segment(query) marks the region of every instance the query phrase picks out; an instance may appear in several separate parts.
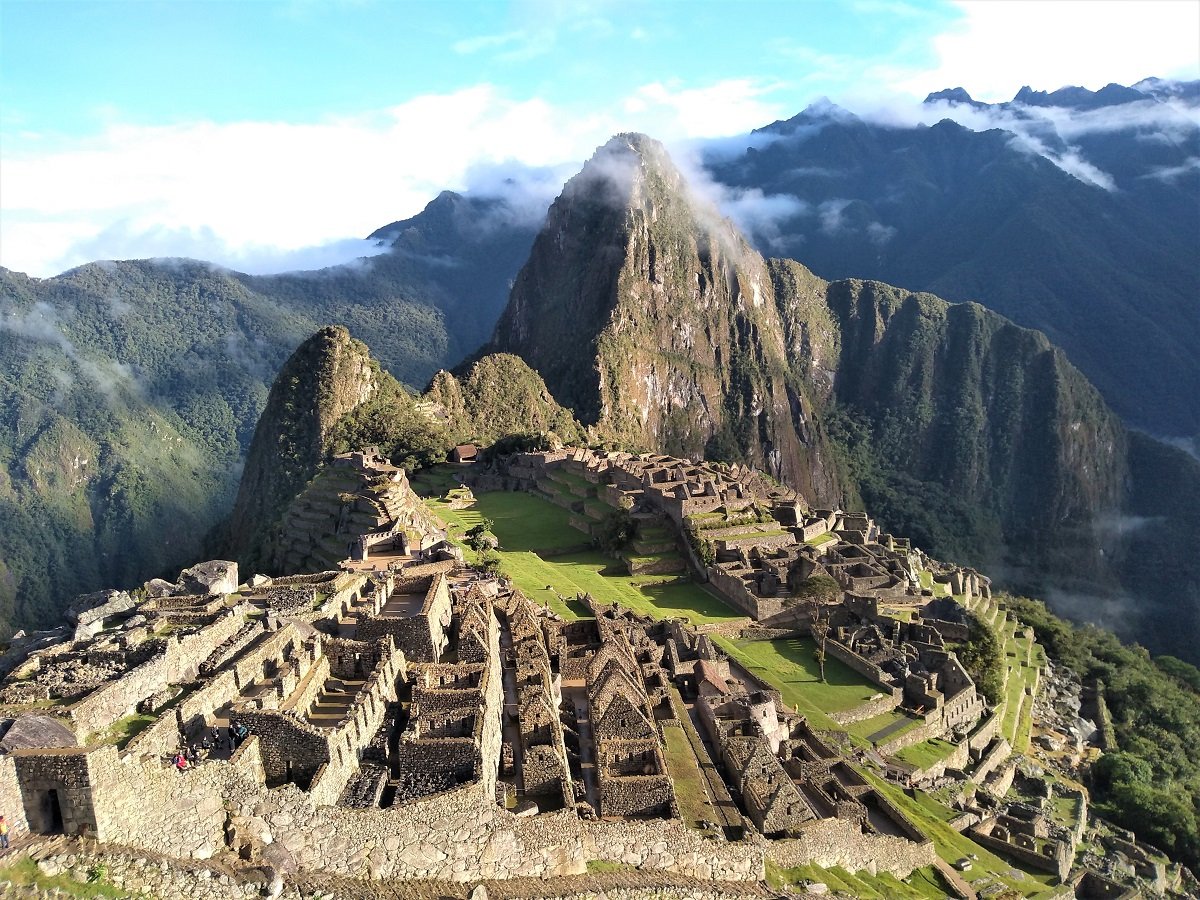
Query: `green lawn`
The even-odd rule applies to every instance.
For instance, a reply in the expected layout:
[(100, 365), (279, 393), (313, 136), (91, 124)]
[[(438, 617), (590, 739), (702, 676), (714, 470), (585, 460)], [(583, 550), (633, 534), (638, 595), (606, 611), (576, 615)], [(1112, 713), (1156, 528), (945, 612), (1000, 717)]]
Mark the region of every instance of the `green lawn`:
[(1025, 690), (1032, 687), (1038, 674), (1039, 663), (1043, 657), (1038, 646), (1034, 646), (1034, 665), (1026, 665), (1023, 661), (1030, 646), (1030, 641), (1015, 635), (1016, 622), (1008, 621), (1000, 633), (1004, 639), (1005, 661), (1009, 671), (1005, 694), (1006, 703), (1001, 728), (1002, 734), (1019, 753), (1028, 751), (1032, 722), (1032, 697), (1026, 697)]
[(83, 884), (69, 874), (45, 876), (32, 859), (25, 857), (12, 864), (0, 869), (0, 885), (23, 886), (47, 893), (33, 896), (49, 896), (83, 898), (122, 898), (130, 895), (128, 891), (115, 887), (106, 880), (107, 872), (102, 866), (95, 867), (89, 875), (90, 880)]
[(904, 881), (886, 873), (871, 875), (867, 870), (851, 873), (841, 867), (825, 868), (814, 865), (806, 865), (789, 869), (780, 869), (768, 864), (768, 883), (775, 888), (812, 882), (824, 883), (833, 892), (847, 893), (860, 898), (891, 900), (896, 897), (905, 900), (921, 900), (925, 898), (943, 898), (949, 895), (940, 876), (932, 866), (917, 869)]
[(877, 687), (837, 660), (827, 656), (825, 668), (826, 682), (821, 681), (811, 638), (790, 638), (767, 641), (732, 640), (719, 635), (713, 635), (720, 647), (753, 673), (781, 691), (785, 703), (810, 716), (819, 727), (839, 728), (826, 714), (853, 708), (862, 704), (879, 692)]
[(455, 510), (434, 497), (425, 501), (432, 511), (446, 523), (451, 538), (458, 539), (484, 517), (493, 521), (493, 530), (500, 543), (501, 569), (530, 599), (546, 605), (568, 619), (589, 615), (588, 610), (574, 600), (577, 594), (588, 593), (603, 603), (616, 602), (628, 609), (660, 618), (685, 617), (696, 625), (733, 620), (741, 616), (701, 586), (685, 578), (657, 575), (629, 576), (621, 562), (594, 550), (573, 549), (589, 543), (587, 536), (569, 525), (570, 512), (536, 495), (513, 492), (490, 492), (479, 494), (473, 507)]
[(682, 727), (673, 725), (664, 725), (663, 732), (667, 767), (672, 781), (681, 816), (689, 825), (697, 825), (703, 821), (717, 822), (721, 819), (712, 808), (708, 798), (704, 779), (688, 738)]
[(493, 530), (505, 551), (553, 552), (578, 547), (589, 542), (588, 536), (569, 525), (570, 511), (534, 495), (515, 492), (491, 492), (478, 495), (474, 505), (466, 509), (452, 510), (445, 504), (433, 503), (436, 513), (450, 524), (459, 524), (463, 533), (486, 517), (494, 522)]
[(922, 769), (928, 768), (942, 761), (957, 748), (954, 744), (939, 738), (934, 738), (901, 749), (893, 755), (904, 762)]

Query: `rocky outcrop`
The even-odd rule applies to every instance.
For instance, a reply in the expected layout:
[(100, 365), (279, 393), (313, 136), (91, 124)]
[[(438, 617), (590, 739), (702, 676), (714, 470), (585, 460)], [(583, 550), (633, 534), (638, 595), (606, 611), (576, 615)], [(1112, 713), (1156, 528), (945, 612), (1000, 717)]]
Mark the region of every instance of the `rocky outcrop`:
[(487, 355), (454, 374), (442, 370), (435, 375), (425, 396), (443, 416), (455, 440), (490, 444), (502, 437), (519, 434), (553, 437), (564, 443), (579, 443), (583, 437), (583, 431), (569, 409), (564, 409), (551, 394), (541, 376), (519, 357), (505, 353)]
[(333, 429), (341, 418), (376, 395), (381, 376), (365, 345), (351, 338), (346, 328), (335, 326), (322, 329), (302, 344), (285, 364), (270, 391), (266, 407), (256, 426), (229, 527), (229, 547), (245, 567), (253, 568), (262, 562), (262, 536), (276, 523), (290, 502), (313, 476), (327, 454)]
[(520, 354), (544, 379), (552, 394), (604, 440), (681, 456), (744, 459), (817, 499), (833, 498), (840, 492), (821, 426), (810, 419), (804, 390), (790, 379), (783, 330), (766, 263), (710, 203), (694, 194), (660, 143), (641, 135), (618, 135), (599, 150), (554, 203), (495, 332), (492, 349)]

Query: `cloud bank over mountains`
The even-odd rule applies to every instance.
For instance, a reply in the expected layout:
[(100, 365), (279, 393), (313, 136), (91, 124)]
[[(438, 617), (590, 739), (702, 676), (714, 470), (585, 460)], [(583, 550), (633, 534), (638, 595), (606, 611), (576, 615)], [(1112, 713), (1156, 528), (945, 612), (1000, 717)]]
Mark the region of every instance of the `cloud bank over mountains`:
[[(505, 200), (496, 207), (496, 224), (537, 225), (567, 178), (612, 133), (630, 128), (613, 112), (580, 117), (537, 101), (512, 101), (490, 85), (452, 94), (418, 100), (372, 115), (311, 125), (263, 124), (115, 127), (87, 147), (7, 161), (3, 170), (5, 213), (0, 223), (0, 264), (45, 277), (95, 259), (191, 257), (254, 274), (322, 268), (383, 252), (383, 245), (360, 238), (382, 223), (413, 214), (444, 188)], [(1200, 129), (1200, 101), (1171, 94), (1167, 85), (1160, 98), (1090, 109), (894, 98), (849, 111), (820, 99), (785, 139), (803, 140), (820, 131), (822, 122), (855, 117), (888, 127), (911, 128), (949, 119), (974, 131), (1002, 129), (1021, 152), (1043, 157), (1081, 181), (1110, 192), (1120, 188), (1114, 175), (1088, 159), (1079, 142), (1095, 135), (1131, 130), (1143, 141), (1177, 144)], [(663, 139), (686, 167), (690, 180), (740, 226), (769, 242), (779, 222), (811, 215), (827, 235), (847, 227), (835, 201), (811, 209), (794, 197), (715, 186), (703, 172), (699, 157), (723, 156), (785, 138), (781, 134), (747, 132), (776, 118), (761, 85), (739, 82), (672, 94), (660, 84), (639, 92), (624, 108), (640, 129)], [(1170, 182), (1200, 167), (1199, 157), (1183, 165), (1147, 169), (1136, 176)], [(706, 137), (696, 107), (710, 103), (714, 130), (734, 126), (739, 133)], [(887, 224), (873, 222), (872, 239), (884, 244), (889, 236)]]

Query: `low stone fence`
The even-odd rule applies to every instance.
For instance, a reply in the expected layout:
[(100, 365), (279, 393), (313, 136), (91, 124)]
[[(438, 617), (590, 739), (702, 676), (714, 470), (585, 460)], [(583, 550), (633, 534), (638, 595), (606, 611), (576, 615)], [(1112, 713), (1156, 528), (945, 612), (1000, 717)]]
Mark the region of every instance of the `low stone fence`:
[(481, 782), (465, 788), (388, 809), (351, 809), (343, 807), (316, 807), (311, 798), (289, 784), (236, 811), (247, 826), (283, 849), (300, 870), (325, 871), (355, 877), (412, 879), (427, 878), (456, 881), (584, 874), (587, 860), (601, 860), (713, 881), (757, 881), (765, 877), (765, 842), (760, 839), (733, 843), (706, 836), (675, 821), (582, 822), (571, 810), (521, 818), (498, 807)]
[(125, 748), (125, 753), (160, 758), (172, 753), (179, 748), (180, 736), (176, 710), (168, 710), (155, 722), (131, 740)]
[(245, 621), (243, 607), (237, 607), (219, 618), (215, 622), (196, 633), (179, 638), (172, 637), (167, 640), (164, 652), (127, 672), (118, 679), (101, 686), (81, 700), (66, 709), (66, 713), (81, 738), (109, 727), (113, 722), (133, 712), (138, 702), (164, 689), (168, 684), (189, 681), (194, 678), (200, 664), (219, 646), (241, 628)]
[(1046, 841), (1041, 845), (1051, 852), (1043, 853), (1032, 847), (1026, 847), (993, 836), (990, 832), (989, 824), (986, 820), (968, 832), (972, 840), (993, 851), (1017, 860), (1032, 868), (1053, 874), (1061, 881), (1065, 880), (1071, 866), (1072, 856), (1067, 844), (1059, 841)]
[(132, 713), (139, 701), (156, 693), (166, 687), (170, 670), (167, 653), (165, 652), (125, 673), (118, 679), (101, 686), (64, 711), (71, 722), (78, 737), (82, 741), (92, 734), (106, 729), (119, 719)]
[(841, 725), (846, 725), (875, 717), (892, 711), (898, 706), (902, 699), (902, 691), (898, 688), (889, 688), (886, 693), (877, 694), (864, 703), (851, 709), (834, 712), (829, 714), (831, 719)]
[(969, 747), (972, 752), (982, 752), (1000, 732), (1003, 717), (1001, 707), (989, 713), (970, 734), (968, 738)]

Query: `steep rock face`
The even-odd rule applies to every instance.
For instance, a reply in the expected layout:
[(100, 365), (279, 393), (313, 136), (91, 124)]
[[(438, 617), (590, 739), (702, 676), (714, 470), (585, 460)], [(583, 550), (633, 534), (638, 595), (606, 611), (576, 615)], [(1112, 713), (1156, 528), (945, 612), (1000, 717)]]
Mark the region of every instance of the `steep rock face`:
[(708, 203), (693, 195), (660, 144), (641, 135), (619, 135), (599, 150), (555, 201), (497, 327), (491, 349), (518, 354), (543, 377), (551, 393), (602, 437), (626, 445), (685, 455), (748, 460), (817, 499), (836, 499), (840, 491), (821, 428), (807, 417), (803, 387), (790, 379), (781, 323), (765, 262)]
[(489, 444), (505, 436), (520, 434), (556, 436), (565, 443), (577, 443), (584, 438), (583, 430), (575, 420), (570, 410), (562, 408), (550, 393), (543, 379), (520, 358), (511, 354), (491, 354), (476, 361), (457, 376), (443, 370), (435, 375), (424, 398), (436, 406), (456, 441), (473, 441)]
[[(856, 478), (870, 507), (901, 532), (912, 523), (925, 544), (934, 543), (980, 563), (988, 561), (987, 546), (996, 543), (1041, 552), (1048, 543), (1097, 557), (1092, 524), (1121, 505), (1126, 439), (1124, 430), (1089, 383), (1041, 333), (1022, 328), (976, 304), (949, 304), (929, 294), (916, 294), (875, 282), (852, 280), (826, 283), (792, 260), (770, 261), (795, 372), (808, 383), (822, 415), (843, 417), (842, 442), (863, 444)], [(932, 501), (935, 492), (970, 515), (954, 534), (922, 534), (921, 524), (906, 520), (905, 500)], [(894, 485), (911, 478), (908, 499)]]
[(379, 372), (364, 344), (351, 338), (345, 327), (325, 327), (303, 343), (287, 361), (273, 384), (252, 440), (229, 527), (230, 548), (246, 566), (261, 565), (263, 536), (278, 521), (287, 505), (316, 473), (327, 452), (335, 425), (347, 414), (372, 398), (379, 387)]

